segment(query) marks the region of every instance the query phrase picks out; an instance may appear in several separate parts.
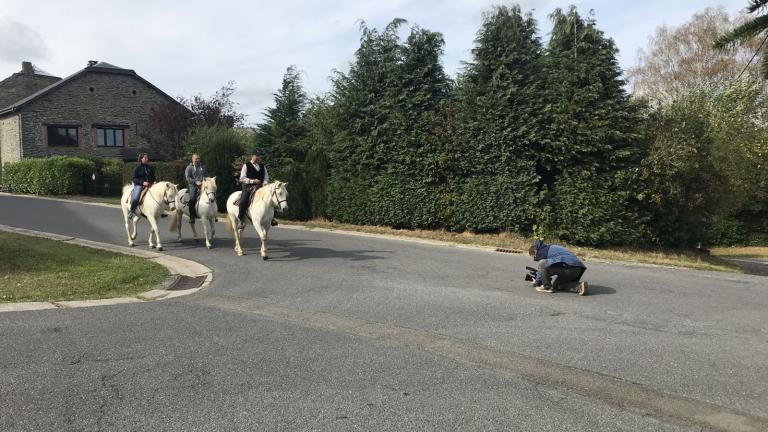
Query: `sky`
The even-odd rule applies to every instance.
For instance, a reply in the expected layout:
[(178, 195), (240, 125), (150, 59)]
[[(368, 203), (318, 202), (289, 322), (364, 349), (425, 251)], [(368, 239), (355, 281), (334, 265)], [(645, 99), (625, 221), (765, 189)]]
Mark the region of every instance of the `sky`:
[[(238, 87), (234, 97), (240, 111), (248, 114), (247, 123), (254, 124), (263, 120), (263, 110), (273, 104), (273, 97), (288, 66), (294, 65), (301, 71), (305, 89), (310, 96), (322, 94), (331, 89), (329, 77), (334, 70), (346, 72), (359, 44), (361, 20), (369, 27), (381, 29), (396, 17), (406, 19), (409, 26), (416, 25), (445, 35), (444, 67), (452, 78), (461, 71), (463, 62), (470, 61), (476, 33), (480, 27), (483, 13), (500, 4), (509, 6), (512, 2), (481, 0), (315, 0), (243, 1), (221, 0), (130, 0), (41, 0), (0, 0), (0, 80), (21, 70), (21, 61), (31, 61), (39, 68), (57, 76), (65, 77), (85, 67), (89, 60), (104, 61), (136, 72), (172, 96), (210, 95), (230, 80)], [(748, 0), (654, 0), (638, 1), (616, 0), (522, 0), (517, 2), (524, 11), (531, 11), (538, 22), (542, 39), (546, 41), (551, 26), (547, 16), (555, 9), (575, 5), (583, 15), (593, 10), (598, 27), (617, 43), (621, 68), (627, 69), (635, 64), (639, 48), (644, 48), (658, 26), (680, 26), (704, 8), (721, 6), (732, 16), (742, 11)]]

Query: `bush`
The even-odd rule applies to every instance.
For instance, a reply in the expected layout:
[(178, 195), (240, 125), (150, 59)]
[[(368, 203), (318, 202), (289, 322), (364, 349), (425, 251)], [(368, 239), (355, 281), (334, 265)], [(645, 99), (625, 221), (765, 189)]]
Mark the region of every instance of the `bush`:
[(563, 175), (556, 183), (550, 216), (554, 226), (548, 227), (550, 233), (560, 239), (571, 243), (590, 246), (637, 245), (648, 241), (651, 236), (645, 224), (647, 219), (639, 209), (639, 203), (633, 199), (633, 178), (630, 171), (613, 175), (595, 175), (585, 171)]
[[(184, 176), (184, 171), (188, 163), (183, 161), (154, 162), (150, 161), (150, 165), (155, 169), (156, 181), (167, 181), (178, 185), (181, 187), (186, 187), (186, 182)], [(124, 185), (132, 182), (133, 171), (139, 162), (134, 163), (125, 163), (122, 169), (122, 184)]]
[(122, 192), (122, 188), (124, 184), (123, 174), (124, 162), (117, 159), (86, 156), (80, 158), (92, 161), (95, 165), (95, 170), (92, 176), (85, 178), (84, 191), (85, 195), (114, 196), (119, 196)]
[(747, 231), (744, 223), (738, 221), (730, 218), (722, 217), (715, 217), (705, 231), (705, 237), (708, 245), (717, 246), (731, 246), (739, 244), (745, 244), (747, 241)]
[(57, 156), (42, 158), (27, 159), (17, 162), (6, 164), (4, 168), (4, 183), (14, 192), (28, 193), (42, 195), (84, 194), (86, 180), (96, 171), (96, 164), (92, 161), (77, 157)]

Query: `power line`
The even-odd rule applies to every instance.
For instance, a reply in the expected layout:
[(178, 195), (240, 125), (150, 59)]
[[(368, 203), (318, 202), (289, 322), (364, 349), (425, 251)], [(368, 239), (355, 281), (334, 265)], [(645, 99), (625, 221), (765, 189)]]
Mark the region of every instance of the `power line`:
[(765, 37), (747, 64), (741, 72), (736, 79), (736, 81), (738, 81), (750, 65), (760, 51), (768, 40), (768, 32)]

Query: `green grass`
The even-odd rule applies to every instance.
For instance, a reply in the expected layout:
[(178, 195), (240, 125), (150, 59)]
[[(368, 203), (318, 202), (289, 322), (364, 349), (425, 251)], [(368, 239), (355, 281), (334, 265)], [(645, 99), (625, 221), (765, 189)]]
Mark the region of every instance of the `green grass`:
[(81, 300), (109, 298), (135, 295), (153, 288), (162, 282), (168, 275), (167, 269), (160, 265), (141, 258), (103, 251), (41, 238), (4, 232), (0, 232), (0, 302)]

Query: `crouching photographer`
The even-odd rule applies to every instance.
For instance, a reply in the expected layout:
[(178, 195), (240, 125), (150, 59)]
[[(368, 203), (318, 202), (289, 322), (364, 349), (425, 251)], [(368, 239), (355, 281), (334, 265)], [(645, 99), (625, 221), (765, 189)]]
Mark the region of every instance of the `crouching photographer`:
[[(588, 285), (586, 281), (579, 281), (587, 268), (579, 258), (563, 246), (555, 245), (547, 245), (541, 240), (537, 240), (529, 249), (529, 254), (538, 263), (538, 271), (526, 276), (526, 280), (532, 280), (532, 284), (536, 291), (547, 293), (553, 293), (555, 289), (574, 291), (583, 296), (587, 294)], [(552, 276), (556, 277), (553, 285)]]

